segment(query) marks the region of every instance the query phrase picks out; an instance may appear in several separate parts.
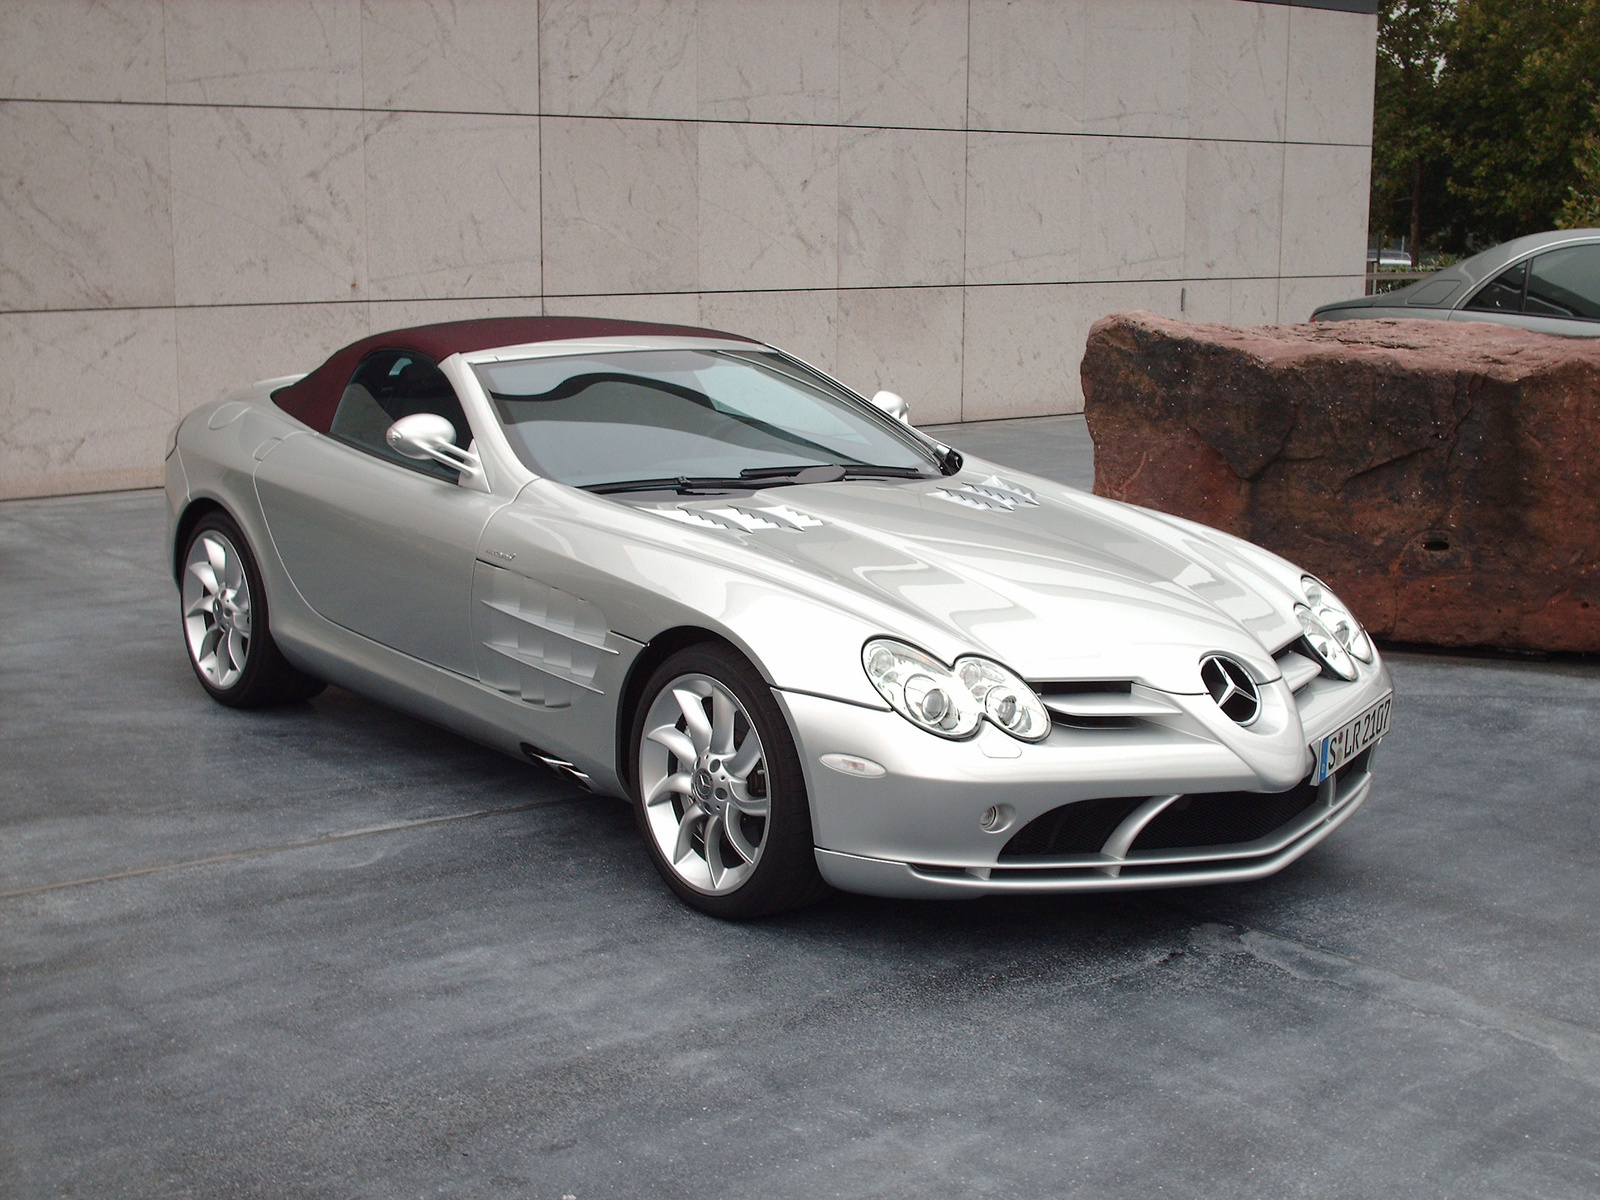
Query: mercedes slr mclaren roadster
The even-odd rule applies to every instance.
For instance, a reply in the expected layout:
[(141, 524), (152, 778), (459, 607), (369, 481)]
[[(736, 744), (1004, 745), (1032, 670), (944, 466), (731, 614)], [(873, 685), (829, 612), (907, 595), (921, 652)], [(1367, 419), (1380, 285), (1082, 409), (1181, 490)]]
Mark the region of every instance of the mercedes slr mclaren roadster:
[(180, 591), (182, 632), (198, 682), (219, 702), (244, 708), (306, 698), (331, 682), (550, 768), (599, 793), (631, 798), (645, 845), (668, 885), (689, 904), (720, 917), (750, 917), (800, 906), (834, 888), (902, 898), (1089, 891), (1260, 879), (1302, 856), (1363, 804), (1391, 706), (1391, 678), (1361, 625), (1321, 582), (1269, 553), (1222, 533), (969, 458), (914, 429), (893, 393), (867, 399), (776, 348), (738, 336), (692, 328), (577, 318), (508, 318), (427, 326), (372, 336), (338, 352), (310, 374), (261, 382), (188, 414), (173, 432), (166, 459), (171, 566)]

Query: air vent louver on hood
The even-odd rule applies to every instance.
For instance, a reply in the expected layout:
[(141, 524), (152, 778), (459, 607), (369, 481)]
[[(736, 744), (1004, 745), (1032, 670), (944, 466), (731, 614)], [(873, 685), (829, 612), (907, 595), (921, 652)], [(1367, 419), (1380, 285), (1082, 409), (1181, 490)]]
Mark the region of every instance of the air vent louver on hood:
[(693, 508), (678, 506), (653, 507), (648, 510), (663, 517), (701, 528), (747, 532), (759, 530), (781, 530), (796, 531), (823, 526), (825, 520), (783, 505), (724, 505), (715, 507)]
[(1034, 493), (1024, 486), (1002, 480), (992, 475), (977, 483), (965, 482), (953, 486), (937, 488), (931, 493), (933, 497), (966, 507), (990, 511), (1011, 511), (1019, 507), (1039, 505)]

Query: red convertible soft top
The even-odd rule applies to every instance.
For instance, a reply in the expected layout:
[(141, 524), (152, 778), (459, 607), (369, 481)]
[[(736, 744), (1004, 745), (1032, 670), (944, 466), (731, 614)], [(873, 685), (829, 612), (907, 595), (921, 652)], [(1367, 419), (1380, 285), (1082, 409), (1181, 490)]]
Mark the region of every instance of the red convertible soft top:
[(750, 338), (703, 328), (588, 317), (508, 317), (458, 321), (421, 326), (371, 335), (336, 352), (322, 365), (297, 382), (273, 392), (272, 400), (279, 408), (320, 432), (327, 432), (343, 392), (360, 361), (373, 351), (389, 349), (413, 350), (439, 361), (453, 354), (524, 344), (581, 338), (668, 336), (713, 338), (755, 343)]

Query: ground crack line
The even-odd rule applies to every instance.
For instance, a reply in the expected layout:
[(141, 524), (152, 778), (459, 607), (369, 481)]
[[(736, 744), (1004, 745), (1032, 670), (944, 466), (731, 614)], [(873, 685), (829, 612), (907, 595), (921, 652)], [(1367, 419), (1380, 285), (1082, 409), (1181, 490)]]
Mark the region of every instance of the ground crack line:
[(1210, 923), (1210, 937), (1204, 927), (1192, 932), (1190, 946), (1197, 951), (1233, 949), (1302, 981), (1329, 984), (1365, 993), (1381, 1001), (1398, 1004), (1420, 1013), (1497, 1033), (1539, 1047), (1594, 1079), (1600, 1079), (1600, 1032), (1566, 1018), (1542, 1015), (1513, 1005), (1482, 999), (1447, 984), (1409, 975), (1390, 967), (1375, 965), (1286, 936), (1192, 910), (1181, 909)]
[(242, 850), (201, 858), (155, 865), (1, 892), (0, 900), (19, 898), (65, 889), (138, 877), (147, 875), (332, 844), (359, 838), (406, 831), (437, 825), (518, 813), (571, 802), (585, 797), (573, 795), (552, 800), (536, 801), (517, 805), (367, 827), (279, 845)]

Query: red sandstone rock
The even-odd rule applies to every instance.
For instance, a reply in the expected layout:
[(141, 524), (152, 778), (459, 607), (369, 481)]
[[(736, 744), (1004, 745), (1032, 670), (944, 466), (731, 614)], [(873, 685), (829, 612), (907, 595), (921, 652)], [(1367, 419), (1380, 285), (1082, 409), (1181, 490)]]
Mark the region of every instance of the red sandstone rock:
[(1266, 546), (1323, 578), (1379, 638), (1444, 646), (1484, 645), (1566, 651), (1600, 651), (1600, 339), (1554, 337), (1490, 324), (1425, 321), (1355, 321), (1248, 329), (1177, 322), (1142, 312), (1104, 318), (1091, 329), (1081, 371), (1089, 431), (1095, 443), (1095, 492), (1202, 521)]

